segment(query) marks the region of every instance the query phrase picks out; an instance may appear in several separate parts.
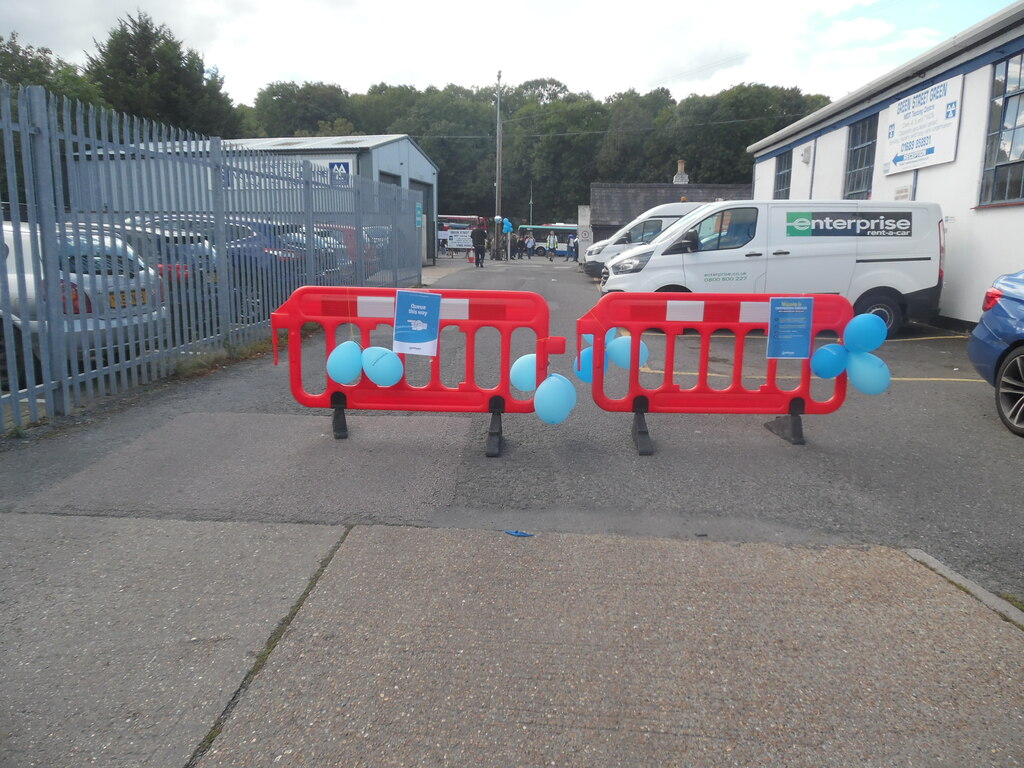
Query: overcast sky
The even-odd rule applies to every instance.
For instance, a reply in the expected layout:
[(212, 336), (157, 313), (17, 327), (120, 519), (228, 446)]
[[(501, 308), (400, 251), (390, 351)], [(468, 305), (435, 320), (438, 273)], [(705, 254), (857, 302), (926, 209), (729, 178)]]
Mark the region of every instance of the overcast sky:
[(47, 48), (70, 63), (80, 64), (124, 17), (144, 11), (202, 56), (208, 68), (217, 68), (225, 80), (225, 90), (236, 103), (252, 104), (259, 89), (274, 81), (335, 83), (352, 93), (364, 93), (373, 84), (484, 87), (495, 83), (500, 69), (503, 83), (513, 85), (537, 78), (554, 78), (575, 92), (588, 92), (599, 100), (631, 88), (643, 94), (657, 87), (667, 87), (677, 101), (693, 93), (711, 94), (742, 82), (800, 88), (805, 93), (823, 93), (835, 100), (1014, 3), (1006, 0), (639, 0), (630, 2), (565, 0), (485, 3), (445, 0), (413, 3), (405, 0), (139, 0), (121, 8), (113, 0), (0, 0), (1, 36), (17, 31), (20, 44)]

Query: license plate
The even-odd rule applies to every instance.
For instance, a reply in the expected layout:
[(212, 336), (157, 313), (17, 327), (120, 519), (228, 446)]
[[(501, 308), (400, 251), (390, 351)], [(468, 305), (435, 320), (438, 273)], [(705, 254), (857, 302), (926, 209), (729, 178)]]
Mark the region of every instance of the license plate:
[(109, 294), (110, 309), (124, 308), (146, 303), (146, 292), (144, 288), (138, 291), (134, 290), (118, 292), (113, 292)]

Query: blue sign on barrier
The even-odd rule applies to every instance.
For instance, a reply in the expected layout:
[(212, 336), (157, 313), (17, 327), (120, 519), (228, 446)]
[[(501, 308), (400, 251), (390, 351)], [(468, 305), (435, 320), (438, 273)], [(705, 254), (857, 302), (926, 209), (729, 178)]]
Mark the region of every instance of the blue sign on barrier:
[(437, 355), (437, 345), (439, 334), (441, 303), (441, 295), (437, 293), (400, 290), (396, 291), (393, 352), (433, 356)]
[(780, 298), (772, 297), (770, 301), (767, 358), (780, 358), (803, 359), (810, 357), (811, 339), (811, 329), (813, 314), (813, 297), (798, 297)]

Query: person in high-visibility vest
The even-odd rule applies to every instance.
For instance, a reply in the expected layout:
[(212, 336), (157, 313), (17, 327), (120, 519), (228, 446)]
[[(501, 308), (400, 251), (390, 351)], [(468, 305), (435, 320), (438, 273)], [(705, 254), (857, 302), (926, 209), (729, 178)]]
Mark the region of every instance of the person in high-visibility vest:
[(556, 234), (552, 229), (547, 237), (546, 244), (549, 261), (553, 261), (554, 256), (557, 249), (558, 239)]

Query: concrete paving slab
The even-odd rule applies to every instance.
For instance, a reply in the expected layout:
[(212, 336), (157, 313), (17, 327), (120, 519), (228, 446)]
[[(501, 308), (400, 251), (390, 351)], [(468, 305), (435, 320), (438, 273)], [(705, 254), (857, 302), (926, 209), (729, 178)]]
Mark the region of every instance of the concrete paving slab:
[(278, 623), (287, 615), (344, 531), (341, 527), (187, 522), (7, 514), (0, 515), (0, 689), (0, 766), (7, 768), (76, 768), (83, 766), (178, 768), (186, 764), (237, 689)]
[(201, 768), (257, 766), (822, 766), (1015, 766), (1024, 763), (1024, 633), (901, 551), (885, 548), (801, 547), (551, 534), (522, 539), (497, 531), (365, 527), (353, 529), (255, 682), (243, 696), (210, 750), (198, 761)]

